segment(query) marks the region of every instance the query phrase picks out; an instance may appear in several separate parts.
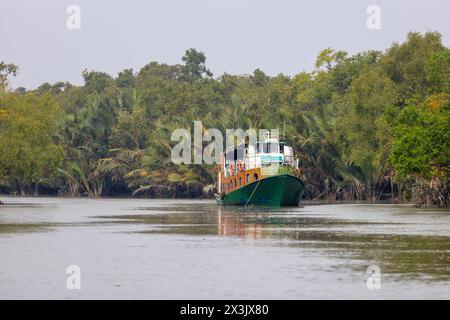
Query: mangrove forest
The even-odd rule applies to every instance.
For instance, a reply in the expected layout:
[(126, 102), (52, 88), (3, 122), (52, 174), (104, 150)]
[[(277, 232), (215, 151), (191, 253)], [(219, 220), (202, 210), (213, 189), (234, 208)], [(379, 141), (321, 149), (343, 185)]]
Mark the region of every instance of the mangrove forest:
[(302, 176), (306, 186), (305, 198), (317, 200), (396, 200), (421, 205), (449, 206), (450, 132), (450, 49), (442, 43), (441, 35), (436, 32), (420, 33), (410, 32), (403, 42), (393, 44), (384, 51), (366, 51), (351, 55), (344, 51), (327, 48), (318, 53), (314, 69), (309, 72), (303, 71), (291, 76), (280, 74), (271, 77), (258, 68), (251, 74), (235, 75), (231, 74), (213, 75), (208, 68), (205, 52), (192, 48), (186, 51), (177, 65), (150, 62), (139, 70), (126, 69), (114, 75), (94, 70), (82, 70), (83, 86), (66, 82), (44, 83), (35, 89), (11, 88), (7, 82), (21, 70), (13, 61), (0, 62), (0, 193), (20, 195), (55, 195), (75, 197), (131, 196), (140, 197), (183, 198), (212, 197), (215, 191), (216, 165), (176, 165), (171, 162), (171, 133), (178, 128), (192, 128), (193, 121), (202, 121), (204, 126), (224, 131), (228, 128), (279, 128), (283, 139), (293, 146), (299, 156)]

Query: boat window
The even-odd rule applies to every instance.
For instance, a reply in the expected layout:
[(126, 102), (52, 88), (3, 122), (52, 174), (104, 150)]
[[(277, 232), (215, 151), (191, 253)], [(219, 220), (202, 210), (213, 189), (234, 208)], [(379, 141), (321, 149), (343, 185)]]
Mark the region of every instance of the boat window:
[(239, 186), (242, 186), (242, 177), (239, 177)]
[(268, 147), (267, 145), (269, 144), (265, 143), (258, 143), (258, 152), (261, 153), (268, 153), (267, 150), (268, 152)]
[(258, 143), (258, 152), (261, 153), (279, 153), (279, 144), (278, 142), (274, 142), (272, 143)]
[(250, 174), (246, 174), (246, 183), (249, 183), (250, 179)]
[(255, 172), (253, 177), (254, 181), (257, 181), (258, 179), (258, 174), (256, 173)]
[(241, 145), (237, 146), (235, 150), (235, 160), (243, 159), (245, 156), (245, 147), (242, 143)]
[(268, 152), (271, 153), (279, 153), (279, 143), (277, 142), (273, 143), (270, 143), (268, 148), (269, 148)]

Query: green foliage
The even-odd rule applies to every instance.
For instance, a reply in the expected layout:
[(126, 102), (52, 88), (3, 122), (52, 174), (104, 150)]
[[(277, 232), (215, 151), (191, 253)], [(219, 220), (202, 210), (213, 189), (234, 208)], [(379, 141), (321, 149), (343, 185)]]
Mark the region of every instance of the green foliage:
[(397, 173), (396, 180), (401, 181), (413, 180), (415, 185), (412, 191), (414, 201), (418, 204), (432, 203), (447, 208), (450, 204), (449, 192), (450, 188), (450, 99), (448, 94), (432, 95), (425, 103), (417, 105), (410, 105), (401, 110), (399, 114), (389, 114), (396, 138), (389, 158)]
[(416, 102), (423, 101), (435, 84), (429, 81), (429, 76), (434, 77), (431, 74), (427, 75), (427, 69), (432, 72), (433, 59), (433, 55), (444, 51), (448, 52), (448, 48), (444, 47), (441, 40), (441, 35), (434, 32), (430, 32), (423, 35), (414, 32), (408, 34), (406, 43), (400, 44), (394, 43), (380, 59), (380, 65), (388, 77), (396, 84), (397, 96), (397, 104), (401, 106), (409, 104), (412, 99)]
[(386, 161), (390, 139), (390, 129), (385, 120), (384, 115), (385, 107), (392, 105), (395, 97), (394, 88), (390, 80), (382, 76), (375, 70), (367, 70), (355, 79), (353, 81), (348, 93), (344, 100), (346, 112), (336, 119), (335, 132), (340, 144), (344, 161), (351, 162), (361, 167), (366, 174), (366, 181), (370, 183), (384, 177), (384, 174), (387, 169)]
[(211, 77), (212, 73), (207, 69), (205, 65), (206, 57), (204, 53), (195, 49), (191, 48), (192, 49), (186, 50), (185, 54), (182, 58), (182, 61), (186, 64), (182, 68), (182, 75), (183, 79), (190, 81), (200, 80), (204, 77)]
[[(205, 54), (195, 49), (186, 50), (180, 64), (170, 65), (151, 62), (135, 73), (132, 69), (122, 70), (115, 79), (103, 72), (83, 70), (85, 85), (75, 86), (68, 83), (44, 84), (31, 92), (21, 89), (15, 93), (0, 91), (0, 128), (6, 132), (0, 143), (0, 186), (7, 186), (12, 191), (29, 192), (30, 186), (42, 184), (63, 194), (95, 196), (126, 194), (166, 197), (208, 196), (215, 179), (215, 166), (175, 165), (170, 161), (170, 133), (177, 128), (192, 128), (194, 120), (201, 120), (205, 128), (217, 128), (223, 131), (228, 128), (279, 128), (286, 141), (296, 149), (300, 158), (307, 197), (313, 199), (342, 199), (349, 200), (380, 199), (395, 196), (433, 194), (427, 201), (445, 206), (449, 197), (449, 137), (450, 51), (442, 43), (439, 33), (430, 32), (425, 34), (409, 33), (404, 43), (395, 43), (384, 52), (370, 51), (349, 55), (345, 52), (328, 48), (320, 52), (313, 72), (302, 72), (292, 77), (284, 75), (268, 76), (259, 68), (249, 75), (235, 75), (225, 74), (215, 79), (207, 67)], [(5, 89), (8, 75), (14, 75), (17, 70), (15, 66), (2, 63), (0, 67), (0, 79)]]
[(450, 100), (448, 95), (446, 98), (439, 102), (440, 106), (433, 108), (426, 104), (418, 105), (411, 105), (406, 107), (394, 118), (393, 123), (395, 130), (396, 142), (393, 147), (390, 156), (391, 162), (397, 170), (398, 174), (403, 176), (414, 175), (418, 175), (424, 178), (431, 178), (435, 176), (448, 177), (450, 165)]
[(50, 94), (40, 96), (34, 93), (29, 93), (22, 95), (15, 93), (9, 93), (0, 98), (0, 181), (12, 189), (17, 189), (23, 193), (27, 192), (34, 193), (38, 192), (39, 185), (52, 185), (55, 181), (57, 169), (61, 162), (62, 148), (56, 142), (56, 135), (59, 128), (60, 107), (54, 98)]
[(336, 51), (332, 48), (328, 48), (323, 50), (317, 55), (315, 66), (317, 70), (318, 70), (324, 67), (328, 70), (332, 69), (335, 65), (340, 63), (347, 55), (347, 53), (342, 51)]
[(116, 83), (118, 87), (123, 88), (131, 88), (135, 86), (135, 82), (136, 82), (134, 74), (132, 69), (126, 69), (121, 72), (120, 71), (116, 79)]
[(431, 86), (430, 91), (432, 93), (445, 92), (450, 92), (450, 50), (440, 50), (440, 51), (433, 53), (430, 58), (429, 58), (425, 67), (426, 71), (427, 79)]
[(109, 75), (103, 72), (93, 71), (88, 71), (85, 69), (82, 73), (83, 78), (85, 82), (85, 88), (86, 88), (88, 92), (94, 92), (100, 93), (104, 91), (112, 82), (114, 80)]
[(12, 64), (8, 64), (2, 61), (0, 61), (0, 94), (5, 91), (7, 84), (8, 77), (11, 75), (14, 76), (16, 75), (18, 71), (18, 67), (16, 65)]

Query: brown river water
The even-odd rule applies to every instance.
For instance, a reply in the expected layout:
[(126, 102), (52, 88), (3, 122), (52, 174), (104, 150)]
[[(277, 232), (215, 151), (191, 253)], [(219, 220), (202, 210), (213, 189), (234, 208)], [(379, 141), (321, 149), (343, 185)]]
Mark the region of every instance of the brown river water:
[[(408, 205), (349, 203), (320, 204), (308, 202), (297, 208), (261, 208), (220, 207), (209, 200), (91, 199), (41, 198), (19, 198), (2, 196), (0, 200), (7, 204), (0, 207), (0, 299), (314, 299), (450, 299), (450, 211), (437, 209), (417, 209)], [(367, 282), (369, 265), (380, 269), (378, 287), (370, 289)], [(68, 286), (68, 266), (78, 266), (79, 289)]]

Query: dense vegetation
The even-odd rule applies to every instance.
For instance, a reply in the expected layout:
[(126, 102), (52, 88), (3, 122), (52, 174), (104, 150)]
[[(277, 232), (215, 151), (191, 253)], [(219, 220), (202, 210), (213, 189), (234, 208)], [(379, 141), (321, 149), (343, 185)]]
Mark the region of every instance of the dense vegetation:
[(0, 191), (23, 194), (58, 194), (72, 196), (86, 196), (136, 195), (162, 197), (189, 197), (212, 196), (216, 167), (204, 165), (174, 165), (170, 160), (170, 133), (177, 128), (193, 128), (193, 120), (201, 120), (206, 128), (278, 128), (286, 133), (286, 140), (300, 152), (302, 171), (307, 187), (306, 198), (314, 199), (374, 200), (395, 197), (420, 204), (449, 206), (450, 112), (450, 49), (442, 45), (440, 34), (431, 32), (426, 34), (410, 33), (404, 43), (395, 43), (384, 52), (370, 51), (350, 56), (345, 52), (326, 49), (319, 53), (314, 71), (300, 73), (292, 77), (281, 74), (271, 77), (258, 69), (251, 75), (223, 75), (215, 79), (205, 65), (206, 55), (194, 49), (187, 50), (180, 65), (170, 65), (151, 62), (138, 71), (124, 70), (114, 78), (103, 72), (83, 70), (84, 86), (74, 86), (69, 83), (43, 84), (35, 90), (17, 89), (13, 92), (7, 89), (8, 76), (14, 76), (18, 69), (14, 64), (0, 63)]

